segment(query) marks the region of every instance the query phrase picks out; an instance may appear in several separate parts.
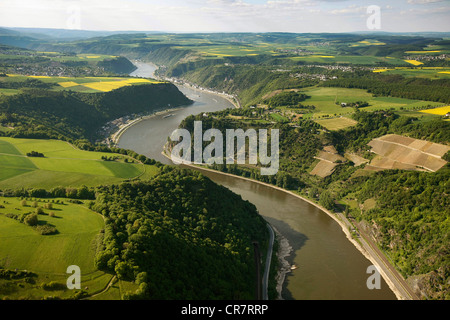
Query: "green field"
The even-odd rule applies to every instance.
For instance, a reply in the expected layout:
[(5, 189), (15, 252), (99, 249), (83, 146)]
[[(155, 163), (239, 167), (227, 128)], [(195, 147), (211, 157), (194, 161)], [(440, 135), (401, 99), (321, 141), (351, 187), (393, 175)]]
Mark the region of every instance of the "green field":
[[(146, 179), (155, 175), (158, 171), (156, 166), (144, 165), (128, 157), (129, 163), (125, 163), (125, 156), (108, 153), (90, 152), (76, 149), (67, 142), (55, 140), (16, 139), (3, 137), (0, 140), (0, 188), (29, 188), (33, 187), (46, 188), (61, 186), (79, 187), (84, 185), (89, 186), (95, 186), (101, 184), (117, 183), (127, 179), (141, 178)], [(36, 151), (44, 154), (45, 158), (30, 158), (25, 155), (32, 151)], [(103, 161), (102, 156), (107, 157), (118, 156), (117, 161)]]
[[(232, 45), (228, 44), (226, 45), (214, 45), (206, 46), (190, 47), (190, 49), (194, 49), (199, 55), (206, 57), (212, 57), (217, 58), (217, 57), (246, 56), (252, 56), (264, 54), (271, 55), (276, 55), (280, 54), (276, 52), (276, 47), (270, 46), (266, 44), (242, 45)], [(182, 46), (178, 48), (183, 48)]]
[[(67, 199), (44, 199), (28, 198), (25, 205), (20, 198), (0, 198), (0, 268), (12, 270), (27, 270), (36, 274), (31, 281), (23, 279), (13, 280), (0, 279), (0, 299), (7, 297), (11, 299), (40, 299), (50, 296), (69, 299), (75, 292), (66, 288), (65, 284), (69, 275), (65, 273), (69, 265), (78, 265), (81, 270), (82, 289), (95, 299), (120, 299), (123, 292), (136, 290), (135, 284), (120, 280), (107, 291), (103, 292), (113, 276), (96, 269), (94, 263), (100, 231), (105, 227), (102, 216), (90, 210), (83, 204), (70, 203)], [(0, 189), (39, 188), (94, 186), (101, 184), (117, 183), (134, 178), (149, 179), (159, 171), (156, 166), (144, 165), (129, 157), (122, 155), (78, 150), (67, 142), (56, 140), (44, 140), (18, 139), (2, 137), (0, 141)], [(35, 211), (34, 202), (45, 212), (38, 215), (39, 225), (49, 225), (56, 228), (57, 234), (42, 236), (35, 229), (7, 216), (7, 214), (20, 215)], [(36, 151), (44, 154), (44, 158), (30, 158), (25, 155), (32, 151)], [(58, 283), (58, 288), (50, 290), (41, 286), (50, 283)], [(117, 157), (116, 161), (103, 161), (101, 157)], [(53, 204), (51, 210), (44, 207), (49, 203)]]
[(351, 127), (357, 124), (357, 121), (344, 117), (340, 117), (336, 118), (329, 119), (319, 120), (314, 121), (321, 125), (327, 129), (332, 131), (335, 130), (345, 129), (346, 128)]
[(60, 53), (44, 52), (40, 52), (44, 54), (44, 57), (48, 57), (52, 59), (52, 60), (64, 62), (69, 61), (84, 61), (93, 62), (104, 61), (104, 60), (117, 58), (117, 56), (106, 55), (96, 54), (80, 54), (73, 56), (63, 56), (62, 57)]
[(415, 110), (419, 110), (428, 106), (442, 106), (442, 103), (390, 97), (375, 97), (370, 93), (362, 89), (335, 88), (329, 87), (312, 87), (301, 90), (301, 92), (306, 94), (311, 97), (305, 100), (304, 104), (310, 105), (314, 105), (316, 108), (313, 113), (304, 114), (304, 118), (320, 119), (338, 116), (348, 116), (354, 113), (353, 107), (343, 107), (338, 103), (352, 103), (360, 101), (368, 102), (370, 106), (360, 109), (367, 111), (372, 111), (392, 109), (400, 111)]
[(311, 63), (329, 63), (344, 64), (367, 65), (375, 65), (381, 63), (388, 65), (409, 65), (404, 60), (396, 58), (381, 57), (369, 56), (358, 56), (328, 55), (312, 54), (314, 55), (309, 55), (294, 57), (289, 58), (294, 61), (299, 61)]
[(269, 116), (271, 116), (271, 118), (278, 122), (287, 122), (290, 120), (285, 117), (281, 115), (276, 113), (273, 113)]
[[(0, 279), (0, 299), (6, 296), (13, 298), (41, 298), (47, 296), (55, 296), (66, 297), (71, 296), (73, 292), (66, 290), (47, 291), (41, 288), (41, 284), (53, 281), (65, 285), (68, 276), (66, 272), (68, 266), (75, 265), (80, 266), (83, 286), (87, 287), (89, 292), (99, 291), (103, 289), (112, 276), (97, 270), (94, 265), (94, 259), (96, 251), (96, 240), (104, 226), (103, 218), (82, 205), (67, 203), (65, 199), (27, 199), (25, 205), (21, 203), (21, 198), (6, 198), (0, 197), (0, 204), (5, 208), (0, 208), (0, 266), (6, 269), (15, 270), (27, 270), (37, 274), (37, 278), (33, 282), (27, 282), (16, 280), (15, 284), (20, 283), (20, 286), (13, 286), (10, 281)], [(35, 209), (32, 205), (35, 201), (42, 209), (46, 203), (52, 203), (52, 209), (43, 209), (44, 214), (38, 215), (39, 224), (48, 224), (57, 228), (58, 234), (44, 236), (40, 234), (33, 228), (5, 215), (9, 213), (20, 214), (34, 211)], [(49, 212), (53, 212), (54, 216), (50, 216)]]
[(384, 74), (391, 74), (400, 75), (406, 77), (413, 77), (433, 79), (450, 79), (450, 68), (436, 67), (437, 68), (429, 67), (422, 67), (402, 68), (396, 67), (398, 68), (383, 68), (375, 70), (374, 72), (380, 72)]
[[(337, 130), (350, 127), (356, 124), (351, 118), (355, 111), (355, 108), (350, 106), (346, 107), (341, 105), (342, 103), (349, 104), (359, 102), (367, 102), (369, 106), (358, 109), (368, 111), (393, 110), (399, 114), (418, 118), (425, 121), (439, 117), (439, 115), (429, 114), (419, 112), (420, 110), (432, 107), (442, 107), (444, 104), (436, 102), (416, 100), (392, 97), (379, 97), (375, 96), (362, 89), (337, 88), (331, 87), (310, 87), (299, 90), (309, 97), (302, 103), (306, 105), (313, 105), (316, 109), (308, 110), (297, 109), (290, 107), (282, 107), (276, 108), (287, 114), (302, 114), (302, 119), (312, 119), (326, 128), (330, 130)], [(286, 122), (289, 120), (281, 115), (273, 112), (269, 117), (278, 122)]]

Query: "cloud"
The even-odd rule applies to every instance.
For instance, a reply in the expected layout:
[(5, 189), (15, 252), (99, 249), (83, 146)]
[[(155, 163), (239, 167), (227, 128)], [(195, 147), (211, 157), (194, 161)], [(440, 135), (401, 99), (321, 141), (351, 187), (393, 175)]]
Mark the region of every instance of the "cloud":
[(445, 0), (408, 0), (408, 3), (413, 4), (426, 4), (442, 2)]
[(332, 10), (331, 13), (334, 14), (357, 14), (366, 13), (367, 9), (367, 7), (365, 6), (360, 6), (352, 5), (345, 8)]
[[(137, 30), (146, 31), (150, 30), (188, 32), (262, 32), (273, 31), (296, 32), (337, 32), (360, 31), (366, 29), (367, 4), (373, 0), (362, 1), (358, 0), (19, 0), (0, 0), (0, 22), (2, 26), (65, 28), (70, 20), (69, 6), (79, 6), (81, 28), (88, 30)], [(396, 1), (376, 0), (383, 9), (383, 26), (389, 26), (389, 31), (415, 31), (420, 30), (429, 31), (430, 27), (437, 31), (450, 31), (450, 26), (444, 16), (450, 7), (438, 0), (402, 0)]]

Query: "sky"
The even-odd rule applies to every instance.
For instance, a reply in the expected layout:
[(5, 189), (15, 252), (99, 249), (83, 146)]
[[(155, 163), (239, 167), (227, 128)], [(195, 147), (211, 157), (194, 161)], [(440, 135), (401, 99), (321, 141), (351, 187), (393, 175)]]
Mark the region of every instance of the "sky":
[(7, 27), (48, 28), (111, 31), (153, 31), (176, 32), (293, 32), (297, 33), (320, 32), (384, 31), (389, 32), (450, 31), (450, 0), (267, 0), (93, 0), (0, 0), (0, 26)]

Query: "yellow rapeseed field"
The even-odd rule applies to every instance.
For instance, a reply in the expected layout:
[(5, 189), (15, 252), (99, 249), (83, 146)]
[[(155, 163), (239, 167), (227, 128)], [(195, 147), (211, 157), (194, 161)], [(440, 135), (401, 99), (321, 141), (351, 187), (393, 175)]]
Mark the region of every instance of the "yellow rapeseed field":
[(404, 61), (414, 65), (416, 66), (424, 64), (422, 62), (415, 60), (404, 60)]
[(378, 73), (385, 72), (389, 70), (394, 70), (392, 69), (378, 69), (373, 71), (374, 73)]
[(78, 83), (71, 81), (67, 81), (65, 82), (59, 82), (58, 84), (63, 87), (66, 88), (77, 86), (79, 85)]
[(420, 112), (426, 113), (438, 115), (447, 115), (445, 114), (450, 113), (450, 106), (443, 106), (445, 107), (441, 107), (432, 109), (423, 110)]
[(49, 76), (29, 76), (30, 78), (45, 79), (52, 78)]
[(441, 52), (440, 50), (436, 50), (432, 51), (430, 50), (428, 51), (407, 51), (404, 53), (414, 54), (418, 54), (433, 53), (437, 53)]
[(92, 89), (104, 92), (108, 92), (125, 86), (129, 86), (136, 83), (161, 83), (157, 81), (151, 81), (147, 79), (125, 79), (127, 80), (117, 81), (102, 81), (98, 82), (86, 83), (82, 84), (82, 85), (91, 89)]

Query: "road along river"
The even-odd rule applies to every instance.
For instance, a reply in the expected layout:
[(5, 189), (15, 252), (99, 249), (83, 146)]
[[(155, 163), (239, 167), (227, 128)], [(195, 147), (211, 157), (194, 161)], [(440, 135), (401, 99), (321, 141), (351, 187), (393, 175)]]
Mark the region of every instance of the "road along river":
[[(368, 269), (372, 264), (355, 246), (347, 237), (340, 225), (326, 213), (317, 207), (295, 196), (278, 189), (249, 180), (209, 171), (202, 171), (204, 174), (217, 183), (228, 188), (254, 204), (262, 215), (283, 237), (283, 248), (290, 254), (285, 258), (289, 264), (298, 267), (287, 273), (280, 289), (281, 299), (292, 300), (396, 300), (396, 296), (385, 281), (381, 278), (381, 288), (370, 290), (366, 283), (373, 273), (368, 273)], [(228, 100), (212, 93), (196, 90), (183, 86), (179, 86), (180, 91), (196, 102), (192, 105), (148, 118), (136, 123), (123, 132), (118, 142), (118, 147), (130, 149), (166, 164), (173, 164), (161, 153), (169, 136), (188, 115), (221, 110), (234, 107)], [(154, 70), (141, 62), (133, 75), (147, 77), (151, 77)]]

